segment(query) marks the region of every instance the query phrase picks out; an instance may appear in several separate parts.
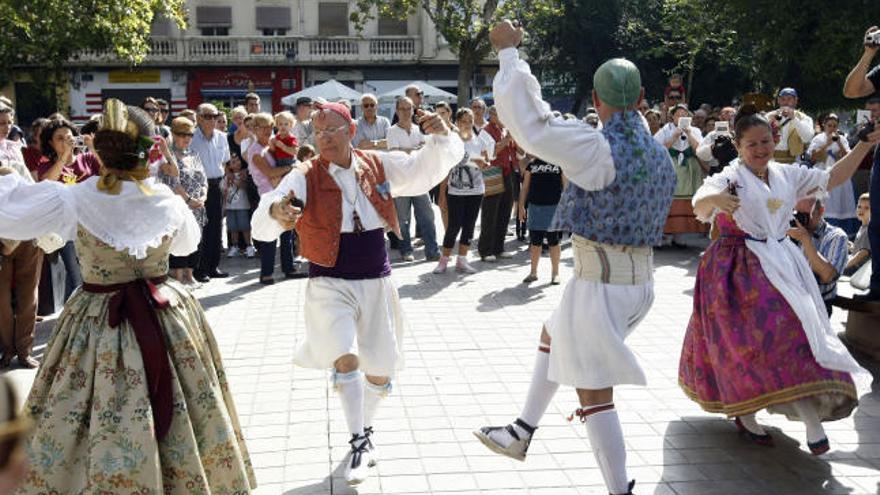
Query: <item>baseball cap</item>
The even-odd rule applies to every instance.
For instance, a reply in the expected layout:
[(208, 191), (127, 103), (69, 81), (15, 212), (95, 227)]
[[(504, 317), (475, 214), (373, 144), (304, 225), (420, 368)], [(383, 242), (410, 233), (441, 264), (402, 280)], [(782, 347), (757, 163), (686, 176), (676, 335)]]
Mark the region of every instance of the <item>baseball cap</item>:
[(625, 108), (636, 103), (641, 93), (641, 78), (638, 68), (629, 60), (622, 58), (616, 58), (607, 61), (600, 66), (594, 75), (593, 84), (600, 100), (616, 108)]
[(780, 90), (778, 95), (779, 97), (788, 96), (798, 97), (798, 95), (795, 89), (790, 87), (787, 87)]

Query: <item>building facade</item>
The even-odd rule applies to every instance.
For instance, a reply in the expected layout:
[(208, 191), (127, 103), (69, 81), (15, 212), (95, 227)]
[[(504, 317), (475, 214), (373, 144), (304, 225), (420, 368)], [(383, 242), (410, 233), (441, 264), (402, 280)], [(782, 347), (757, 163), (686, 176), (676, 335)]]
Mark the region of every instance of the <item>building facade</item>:
[[(244, 95), (253, 91), (261, 96), (263, 111), (280, 111), (282, 97), (312, 85), (335, 79), (361, 92), (383, 93), (414, 80), (422, 80), (457, 94), (458, 60), (424, 11), (403, 20), (383, 17), (369, 21), (359, 33), (348, 18), (355, 6), (355, 0), (188, 0), (188, 26), (183, 30), (167, 19), (157, 19), (153, 24), (150, 41), (151, 51), (139, 68), (131, 69), (107, 52), (85, 53), (71, 64), (67, 94), (70, 116), (80, 123), (99, 110), (102, 99), (113, 96), (137, 105), (146, 96), (162, 97), (171, 102), (174, 113), (205, 101), (220, 102), (227, 107), (243, 103)], [(481, 92), (495, 69), (488, 65), (474, 77), (474, 91)]]

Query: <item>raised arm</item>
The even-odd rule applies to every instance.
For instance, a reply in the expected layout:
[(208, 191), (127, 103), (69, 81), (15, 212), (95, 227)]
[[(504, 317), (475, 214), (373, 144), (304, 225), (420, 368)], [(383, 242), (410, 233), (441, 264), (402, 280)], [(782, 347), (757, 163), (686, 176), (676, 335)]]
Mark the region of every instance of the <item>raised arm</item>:
[(30, 240), (52, 232), (67, 240), (74, 239), (78, 222), (74, 203), (70, 193), (75, 186), (66, 186), (58, 182), (48, 181), (32, 184), (16, 174), (0, 176), (0, 238), (15, 240)]
[(538, 157), (549, 163), (558, 164), (573, 183), (587, 190), (603, 189), (614, 180), (615, 171), (609, 145), (602, 134), (591, 126), (579, 120), (566, 121), (560, 117), (554, 117), (548, 104), (542, 100), (540, 84), (530, 71), (528, 64), (520, 59), (516, 48), (508, 47), (499, 51), (500, 69), (494, 80), (493, 91), (498, 115), (520, 147), (530, 154)]
[(385, 169), (385, 173), (390, 185), (392, 196), (416, 196), (426, 193), (445, 178), (453, 167), (461, 161), (464, 155), (464, 146), (460, 138), (451, 132), (446, 135), (436, 134), (427, 137), (425, 146), (408, 154), (401, 151), (383, 152), (378, 153)]
[[(878, 47), (866, 45), (862, 56), (856, 66), (852, 69), (845, 82), (843, 92), (844, 96), (848, 98), (859, 98), (868, 96), (874, 93), (876, 89), (873, 83), (867, 76), (869, 67), (878, 50)], [(866, 36), (878, 30), (877, 26), (873, 26), (866, 31)]]

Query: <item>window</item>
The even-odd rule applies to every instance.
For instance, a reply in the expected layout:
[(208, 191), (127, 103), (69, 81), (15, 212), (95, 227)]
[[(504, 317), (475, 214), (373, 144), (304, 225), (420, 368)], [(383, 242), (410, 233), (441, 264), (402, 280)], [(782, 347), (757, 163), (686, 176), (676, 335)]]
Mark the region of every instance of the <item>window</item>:
[(201, 28), (201, 36), (229, 36), (229, 27), (210, 27), (208, 28)]
[(399, 18), (383, 15), (378, 18), (378, 36), (403, 36), (408, 35), (408, 20)]
[(258, 6), (256, 9), (256, 29), (262, 32), (264, 36), (285, 36), (291, 27), (291, 11), (289, 7), (279, 6)]
[(349, 22), (348, 3), (335, 3), (324, 2), (319, 4), (319, 36), (345, 36), (349, 35)]
[(228, 36), (230, 27), (232, 26), (232, 14), (231, 7), (225, 6), (196, 6), (196, 24), (203, 36)]

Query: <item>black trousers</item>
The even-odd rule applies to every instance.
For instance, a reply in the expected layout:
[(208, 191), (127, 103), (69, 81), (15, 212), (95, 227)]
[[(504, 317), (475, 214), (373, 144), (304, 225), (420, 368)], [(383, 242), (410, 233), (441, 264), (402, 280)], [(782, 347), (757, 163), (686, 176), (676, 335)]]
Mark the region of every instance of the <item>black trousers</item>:
[(477, 217), (479, 213), (482, 201), (482, 195), (461, 196), (451, 195), (447, 195), (448, 215), (448, 225), (446, 229), (443, 244), (444, 249), (453, 249), (456, 239), (460, 231), (459, 243), (464, 246), (470, 246), (474, 231)]
[(220, 188), (220, 179), (208, 179), (208, 191), (206, 203), (207, 223), (203, 229), (203, 233), (199, 248), (199, 264), (197, 270), (200, 274), (211, 275), (216, 271), (220, 263), (222, 247), (222, 192)]
[(513, 174), (504, 177), (505, 189), (503, 193), (492, 196), (484, 197), (482, 204), (481, 221), (481, 231), (478, 243), (479, 255), (483, 257), (492, 255), (496, 256), (503, 252), (505, 239), (512, 210), (514, 189)]

